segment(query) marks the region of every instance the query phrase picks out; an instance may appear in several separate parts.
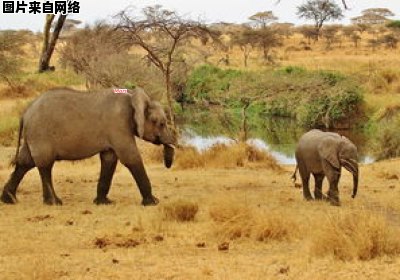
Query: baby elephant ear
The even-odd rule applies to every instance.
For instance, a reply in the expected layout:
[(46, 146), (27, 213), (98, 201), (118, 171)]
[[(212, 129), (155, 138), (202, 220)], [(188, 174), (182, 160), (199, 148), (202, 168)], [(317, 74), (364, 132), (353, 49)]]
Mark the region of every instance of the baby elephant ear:
[(332, 166), (338, 169), (341, 167), (338, 156), (338, 150), (340, 142), (340, 141), (330, 138), (326, 138), (328, 139), (324, 139), (320, 144), (319, 142), (318, 149), (319, 155), (324, 159), (328, 161)]
[(142, 88), (136, 87), (132, 92), (132, 98), (131, 96), (132, 106), (134, 111), (134, 115), (133, 117), (136, 125), (136, 129), (137, 135), (139, 138), (143, 138), (144, 133), (144, 129), (147, 109), (150, 103), (150, 99), (149, 98)]

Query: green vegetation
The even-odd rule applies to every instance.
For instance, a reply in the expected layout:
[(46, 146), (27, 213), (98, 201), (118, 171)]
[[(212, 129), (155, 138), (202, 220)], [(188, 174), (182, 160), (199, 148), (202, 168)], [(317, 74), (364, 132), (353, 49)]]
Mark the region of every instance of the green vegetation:
[(203, 100), (213, 103), (222, 104), (229, 108), (239, 108), (243, 107), (241, 99), (248, 98), (252, 104), (249, 108), (250, 113), (258, 113), (262, 115), (277, 117), (288, 117), (296, 119), (303, 127), (327, 126), (332, 127), (341, 122), (362, 115), (363, 94), (359, 85), (340, 73), (323, 71), (308, 71), (302, 68), (290, 66), (280, 69), (255, 72), (242, 72), (235, 70), (224, 70), (214, 66), (204, 65), (194, 70), (189, 77), (187, 85), (187, 92), (191, 101), (197, 102)]
[(203, 65), (195, 69), (194, 69), (188, 79), (186, 86), (187, 95), (186, 97), (186, 101), (201, 101), (199, 100), (214, 101), (220, 100), (224, 97), (224, 93), (229, 92), (230, 87), (233, 80), (241, 75), (241, 72), (236, 70), (224, 70), (215, 66), (209, 65)]
[(387, 24), (387, 27), (396, 29), (400, 29), (400, 20), (394, 20), (390, 22)]

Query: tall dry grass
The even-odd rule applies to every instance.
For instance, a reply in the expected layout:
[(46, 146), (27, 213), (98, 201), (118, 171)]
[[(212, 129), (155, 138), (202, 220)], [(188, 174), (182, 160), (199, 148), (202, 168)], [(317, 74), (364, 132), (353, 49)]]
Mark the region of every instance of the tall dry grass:
[(170, 202), (164, 205), (163, 206), (161, 211), (162, 211), (163, 216), (166, 220), (182, 222), (194, 221), (196, 214), (198, 213), (199, 207), (197, 203), (181, 199), (176, 201)]
[(177, 150), (175, 163), (178, 169), (205, 168), (225, 168), (248, 167), (263, 167), (275, 170), (281, 170), (281, 168), (273, 157), (267, 152), (245, 143), (236, 143), (232, 145), (228, 145), (218, 144), (203, 152), (198, 151), (192, 147), (184, 147)]
[(345, 261), (356, 260), (368, 260), (387, 255), (391, 256), (400, 254), (400, 230), (399, 228), (389, 224), (388, 220), (384, 216), (371, 213), (365, 210), (355, 212), (341, 212), (328, 216), (325, 221), (316, 225), (311, 238), (311, 254), (318, 256), (332, 256), (337, 259)]
[(246, 205), (232, 201), (221, 201), (210, 207), (209, 214), (215, 225), (214, 233), (219, 239), (226, 240), (232, 240), (246, 238), (262, 242), (275, 241), (289, 241), (299, 236), (300, 230), (295, 216), (286, 214), (284, 209), (274, 210), (263, 210), (252, 208)]

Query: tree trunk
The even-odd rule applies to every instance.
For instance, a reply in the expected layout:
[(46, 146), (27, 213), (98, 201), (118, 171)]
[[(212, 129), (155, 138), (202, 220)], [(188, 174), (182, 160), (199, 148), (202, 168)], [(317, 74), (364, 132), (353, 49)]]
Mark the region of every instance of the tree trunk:
[(263, 44), (263, 54), (264, 60), (268, 60), (268, 49), (266, 45), (267, 44)]
[(164, 72), (167, 92), (166, 91), (168, 106), (168, 118), (172, 127), (176, 136), (177, 133), (177, 130), (175, 122), (175, 117), (173, 109), (173, 100), (171, 90), (171, 70), (169, 69), (167, 69), (165, 73)]
[(242, 142), (246, 142), (248, 139), (248, 133), (247, 114), (247, 110), (250, 105), (250, 101), (248, 100), (242, 100), (242, 103), (244, 103), (244, 105), (242, 109), (242, 119), (241, 132), (239, 136), (239, 140)]
[(56, 25), (50, 39), (50, 33), (51, 25), (56, 15), (47, 15), (44, 30), (44, 34), (42, 51), (41, 56), (39, 62), (39, 67), (38, 69), (39, 73), (47, 71), (50, 69), (50, 60), (61, 31), (67, 15), (60, 15), (57, 21)]

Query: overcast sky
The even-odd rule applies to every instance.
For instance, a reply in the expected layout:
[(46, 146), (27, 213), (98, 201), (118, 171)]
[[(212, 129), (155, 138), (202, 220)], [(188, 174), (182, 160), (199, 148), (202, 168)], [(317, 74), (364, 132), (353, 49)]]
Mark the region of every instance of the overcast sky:
[[(114, 0), (110, 1), (88, 0), (79, 0), (81, 9), (79, 14), (70, 15), (69, 18), (78, 19), (90, 24), (98, 20), (110, 19), (110, 17), (130, 5), (136, 7), (139, 12), (141, 8), (150, 5), (159, 4), (166, 8), (176, 10), (182, 15), (186, 15), (191, 18), (203, 20), (207, 22), (221, 22), (219, 21), (241, 23), (246, 22), (249, 16), (259, 11), (272, 10), (276, 16), (278, 16), (280, 22), (290, 22), (298, 24), (302, 24), (307, 22), (296, 18), (296, 7), (306, 1), (304, 0), (282, 0), (278, 5), (275, 0), (198, 0), (194, 1), (188, 0)], [(30, 29), (34, 31), (38, 31), (42, 29), (44, 14), (33, 15), (25, 14), (3, 14), (3, 1), (1, 1), (0, 14), (0, 29)], [(350, 10), (345, 11), (345, 16), (344, 23), (348, 23), (350, 18), (359, 15), (361, 11), (367, 8), (379, 7), (388, 8), (396, 14), (396, 18), (400, 18), (400, 0), (347, 0)], [(24, 0), (27, 3), (32, 0)]]

